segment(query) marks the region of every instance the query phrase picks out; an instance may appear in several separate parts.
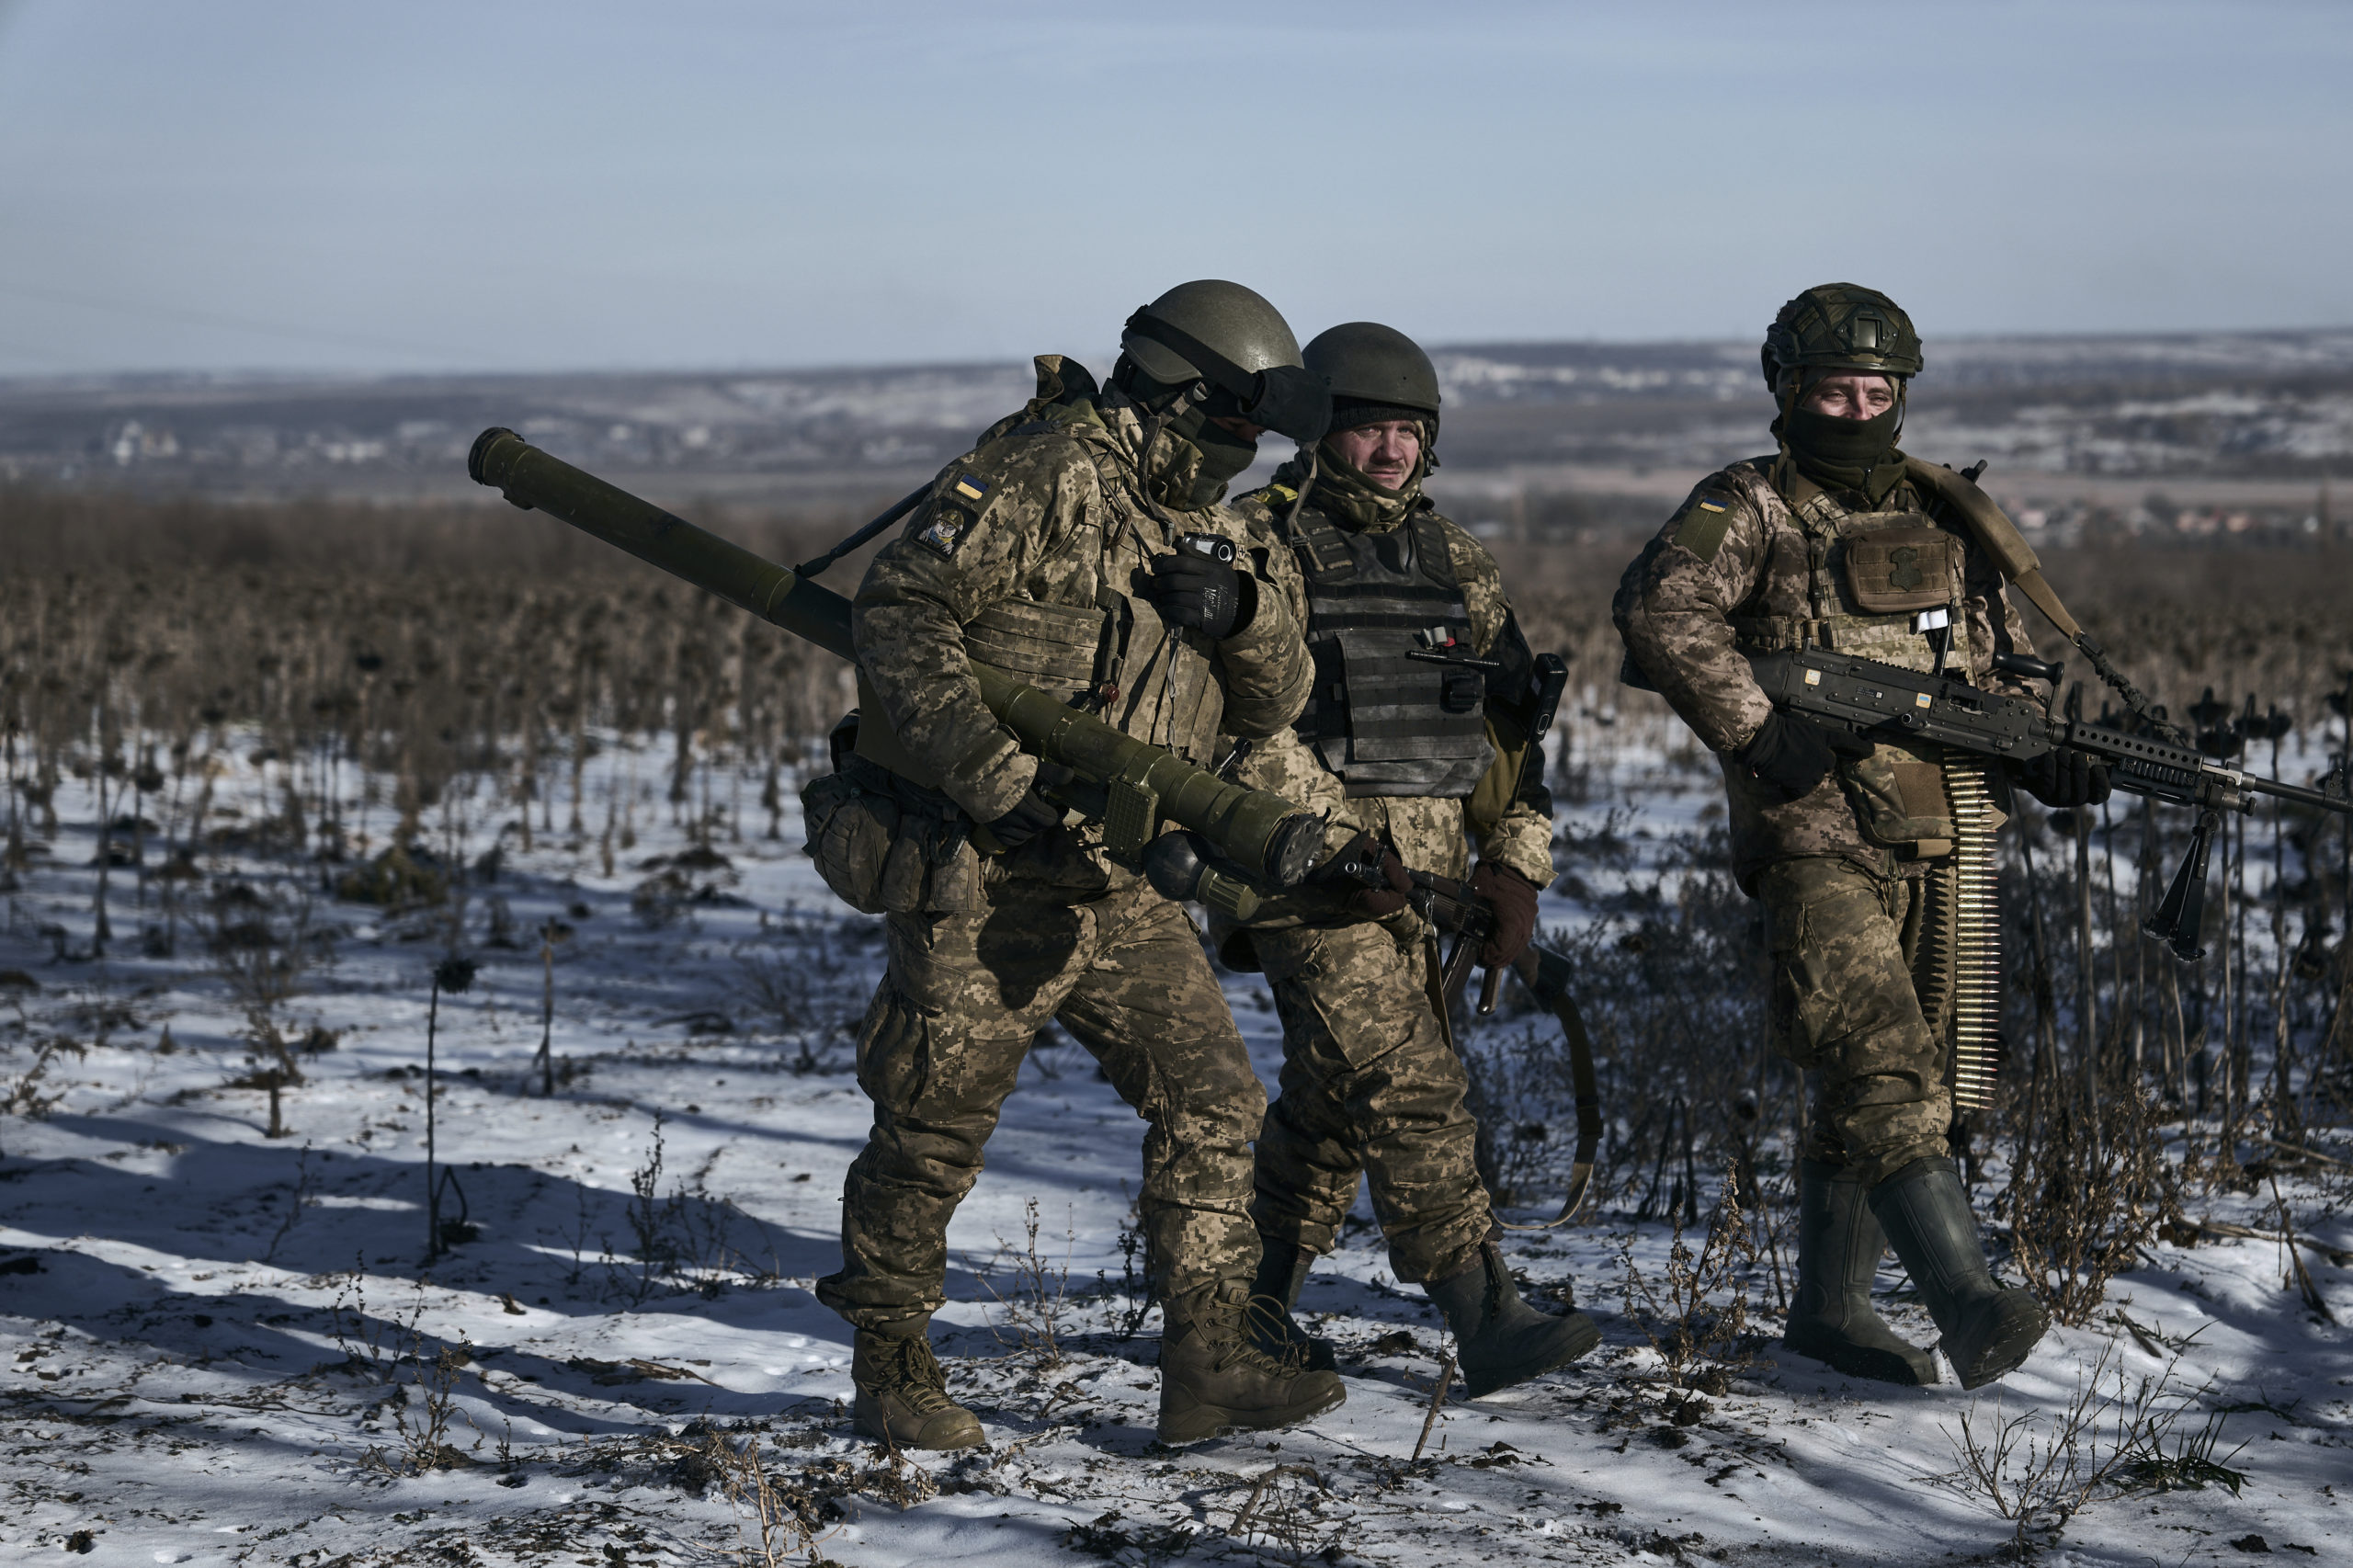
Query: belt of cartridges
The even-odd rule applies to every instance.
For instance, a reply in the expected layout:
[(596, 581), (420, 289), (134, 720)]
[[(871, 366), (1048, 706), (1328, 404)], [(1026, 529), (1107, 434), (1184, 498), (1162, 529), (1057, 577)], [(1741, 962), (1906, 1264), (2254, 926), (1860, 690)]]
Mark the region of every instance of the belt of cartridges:
[(1938, 908), (1935, 924), (1938, 965), (1949, 987), (1949, 1035), (1953, 1101), (1959, 1110), (1990, 1109), (2000, 1053), (2001, 934), (1997, 896), (1995, 846), (1997, 817), (1984, 760), (1949, 750), (1943, 760), (1944, 778), (1956, 824), (1955, 848), (1946, 869), (1935, 879)]

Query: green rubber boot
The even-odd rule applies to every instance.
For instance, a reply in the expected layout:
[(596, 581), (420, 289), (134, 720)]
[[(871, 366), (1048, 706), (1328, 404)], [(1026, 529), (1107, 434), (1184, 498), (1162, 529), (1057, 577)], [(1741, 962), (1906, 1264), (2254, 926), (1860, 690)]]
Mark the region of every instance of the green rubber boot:
[(1521, 1299), (1497, 1248), (1483, 1244), (1479, 1263), (1446, 1279), (1424, 1283), (1423, 1289), (1439, 1308), (1457, 1345), (1457, 1362), (1473, 1399), (1563, 1367), (1592, 1350), (1600, 1340), (1597, 1325), (1582, 1312), (1555, 1316), (1537, 1311)]
[(2018, 1367), (2050, 1327), (2048, 1313), (2029, 1290), (1999, 1287), (1985, 1264), (1975, 1217), (1952, 1159), (1932, 1155), (1911, 1163), (1870, 1190), (1869, 1203), (1942, 1333), (1941, 1347), (1964, 1389), (1975, 1389)]
[(1331, 1340), (1309, 1335), (1293, 1317), (1305, 1278), (1317, 1256), (1292, 1243), (1276, 1241), (1261, 1234), (1261, 1261), (1252, 1290), (1254, 1304), (1250, 1325), (1254, 1342), (1269, 1354), (1294, 1358), (1310, 1371), (1336, 1372), (1337, 1364)]
[(1866, 1199), (1863, 1183), (1836, 1166), (1808, 1160), (1801, 1164), (1797, 1290), (1782, 1344), (1790, 1351), (1822, 1361), (1848, 1376), (1909, 1386), (1923, 1386), (1936, 1381), (1933, 1356), (1899, 1337), (1870, 1306), (1870, 1292), (1886, 1238)]
[(854, 1429), (861, 1436), (904, 1449), (949, 1450), (980, 1446), (985, 1439), (976, 1416), (947, 1398), (944, 1373), (930, 1346), (925, 1320), (917, 1320), (913, 1333), (884, 1334), (863, 1329), (856, 1331), (853, 1354)]
[(1165, 1323), (1160, 1351), (1161, 1393), (1156, 1436), (1166, 1444), (1199, 1442), (1230, 1431), (1272, 1429), (1303, 1422), (1339, 1405), (1347, 1396), (1339, 1378), (1332, 1371), (1310, 1371), (1290, 1357), (1270, 1355), (1252, 1341), (1249, 1289), (1238, 1280), (1206, 1289), (1164, 1305)]

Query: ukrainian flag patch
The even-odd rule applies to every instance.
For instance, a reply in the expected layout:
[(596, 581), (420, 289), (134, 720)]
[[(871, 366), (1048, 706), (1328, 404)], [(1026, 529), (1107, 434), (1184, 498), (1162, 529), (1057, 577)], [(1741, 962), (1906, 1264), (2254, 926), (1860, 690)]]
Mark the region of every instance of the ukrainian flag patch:
[(983, 500), (989, 490), (987, 483), (970, 473), (961, 473), (950, 488), (953, 494), (966, 502), (977, 504)]
[(1674, 518), (1674, 541), (1703, 562), (1711, 562), (1720, 551), (1733, 517), (1729, 496), (1704, 494), (1695, 496)]

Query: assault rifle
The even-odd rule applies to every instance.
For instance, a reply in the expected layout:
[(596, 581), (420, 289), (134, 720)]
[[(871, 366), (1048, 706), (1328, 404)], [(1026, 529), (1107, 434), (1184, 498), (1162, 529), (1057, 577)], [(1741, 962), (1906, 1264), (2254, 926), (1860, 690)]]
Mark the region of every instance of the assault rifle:
[[(1566, 1222), (1581, 1207), (1590, 1183), (1602, 1129), (1591, 1041), (1573, 996), (1574, 963), (1566, 956), (1532, 943), (1510, 967), (1535, 1000), (1556, 1017), (1569, 1051), (1577, 1123), (1577, 1141), (1567, 1193), (1555, 1219), (1535, 1226), (1497, 1220), (1506, 1229), (1550, 1230)], [(1256, 916), (1265, 901), (1253, 878), (1225, 858), (1199, 833), (1170, 832), (1151, 842), (1141, 859), (1154, 888), (1174, 902), (1197, 901), (1244, 924)], [(1450, 946), (1433, 989), (1432, 1003), (1443, 1020), (1495, 923), (1494, 908), (1462, 881), (1412, 869), (1409, 902)], [(1365, 855), (1351, 855), (1333, 867), (1336, 875), (1372, 888), (1387, 888), (1377, 845)], [(1489, 969), (1477, 1010), (1483, 1015), (1493, 1013), (1503, 970)]]
[[(1532, 997), (1555, 1016), (1568, 1045), (1577, 1126), (1577, 1141), (1567, 1190), (1555, 1219), (1542, 1224), (1526, 1225), (1497, 1220), (1506, 1229), (1549, 1230), (1566, 1222), (1581, 1207), (1590, 1183), (1602, 1129), (1597, 1085), (1589, 1036), (1574, 999), (1574, 964), (1566, 956), (1534, 942), (1509, 966)], [(1474, 959), (1494, 930), (1495, 912), (1466, 882), (1409, 869), (1412, 890), (1407, 899), (1444, 940), (1450, 938), (1437, 987), (1441, 1012), (1461, 993)], [(1386, 886), (1376, 847), (1369, 864), (1351, 859), (1341, 870), (1373, 887)], [(1503, 969), (1487, 969), (1476, 1010), (1482, 1017), (1494, 1013)]]
[[(1869, 738), (1876, 733), (1916, 739), (1997, 760), (2021, 764), (2065, 747), (2087, 753), (2107, 767), (2114, 788), (2199, 811), (2191, 845), (2157, 909), (2143, 920), (2143, 929), (2186, 963), (2199, 961), (2209, 853), (2223, 811), (2250, 812), (2258, 794), (2336, 812), (2353, 812), (2353, 791), (2341, 758), (2317, 789), (2269, 779), (2228, 767), (2184, 744), (2169, 733), (2135, 733), (2099, 722), (2057, 717), (2029, 700), (1974, 687), (1961, 680), (1820, 649), (1801, 649), (1756, 656), (1750, 660), (1760, 687), (1776, 707)], [(2006, 653), (1994, 658), (1996, 670), (2059, 686), (2061, 664)]]

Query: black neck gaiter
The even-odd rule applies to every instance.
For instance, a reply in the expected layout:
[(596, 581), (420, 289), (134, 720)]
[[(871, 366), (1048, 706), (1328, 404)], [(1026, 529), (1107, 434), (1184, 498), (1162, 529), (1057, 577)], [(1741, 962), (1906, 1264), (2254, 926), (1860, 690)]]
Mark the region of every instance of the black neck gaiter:
[(1199, 510), (1222, 499), (1228, 483), (1246, 470), (1256, 458), (1256, 443), (1241, 439), (1206, 417), (1199, 408), (1190, 408), (1165, 426), (1164, 437), (1185, 441), (1199, 454), (1199, 462), (1188, 494), (1162, 496), (1162, 504), (1183, 510)]
[(1904, 411), (1901, 401), (1884, 412), (1865, 421), (1797, 409), (1775, 424), (1773, 433), (1781, 437), (1798, 469), (1809, 478), (1827, 488), (1862, 492), (1876, 508), (1904, 479), (1904, 454), (1893, 445)]

